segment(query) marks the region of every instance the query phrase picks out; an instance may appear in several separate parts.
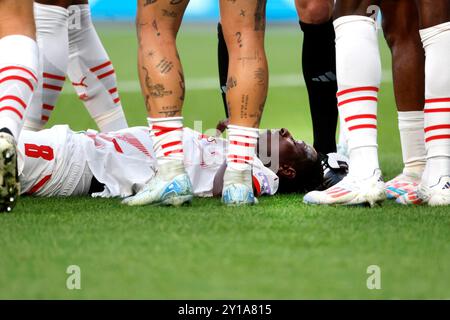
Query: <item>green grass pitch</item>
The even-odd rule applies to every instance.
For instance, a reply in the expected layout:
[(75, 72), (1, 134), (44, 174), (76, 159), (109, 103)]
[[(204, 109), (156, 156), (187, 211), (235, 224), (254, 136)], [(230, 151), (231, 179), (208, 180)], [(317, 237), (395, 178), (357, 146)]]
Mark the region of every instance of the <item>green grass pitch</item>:
[[(0, 298), (55, 298), (59, 299), (116, 298), (175, 298), (301, 299), (356, 298), (370, 299), (385, 298), (450, 298), (450, 208), (404, 208), (388, 202), (374, 209), (360, 208), (312, 207), (303, 204), (301, 195), (261, 198), (260, 205), (248, 208), (224, 208), (218, 199), (196, 199), (192, 206), (183, 208), (123, 207), (117, 199), (110, 200), (82, 198), (56, 199), (22, 198), (12, 214), (0, 215)], [(300, 57), (301, 33), (294, 22), (289, 26), (268, 26), (266, 45), (270, 62), (272, 85), (262, 123), (263, 127), (288, 127), (295, 136), (311, 141), (312, 137), (306, 90), (300, 85), (301, 73)], [(198, 26), (184, 26), (179, 37), (179, 49), (184, 65), (188, 88), (184, 113), (189, 127), (196, 120), (204, 120), (203, 128), (212, 128), (224, 113), (215, 80), (217, 76), (215, 25)], [(135, 33), (131, 25), (99, 26), (99, 33), (114, 63), (122, 90), (121, 97), (130, 125), (146, 125), (143, 101), (136, 87), (137, 74)], [(380, 159), (386, 180), (392, 177), (402, 169), (400, 146), (390, 72), (390, 56), (385, 44), (380, 40), (385, 77), (380, 95), (379, 128)], [(50, 124), (69, 123), (74, 130), (96, 127), (75, 95), (68, 90), (62, 96)], [(68, 265), (78, 265), (81, 269), (81, 290), (67, 290), (66, 285)], [(369, 290), (366, 285), (368, 265), (378, 265), (381, 269), (381, 290)]]

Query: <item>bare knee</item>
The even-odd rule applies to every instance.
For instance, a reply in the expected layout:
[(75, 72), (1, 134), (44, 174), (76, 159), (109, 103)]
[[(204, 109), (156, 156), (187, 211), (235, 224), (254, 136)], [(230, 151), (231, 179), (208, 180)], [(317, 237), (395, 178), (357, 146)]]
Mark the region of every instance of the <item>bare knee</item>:
[(329, 21), (332, 16), (334, 4), (334, 1), (326, 0), (296, 0), (296, 5), (298, 14), (301, 21), (305, 23), (314, 24), (320, 24)]

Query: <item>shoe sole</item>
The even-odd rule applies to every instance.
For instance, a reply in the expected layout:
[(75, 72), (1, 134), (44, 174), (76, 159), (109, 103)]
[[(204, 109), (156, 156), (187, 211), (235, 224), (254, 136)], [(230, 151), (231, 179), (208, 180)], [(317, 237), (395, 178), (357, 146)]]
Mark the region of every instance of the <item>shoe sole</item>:
[(193, 195), (186, 195), (182, 196), (176, 196), (168, 198), (159, 203), (158, 203), (154, 205), (170, 206), (179, 207), (183, 205), (191, 204), (193, 199)]
[(11, 212), (17, 202), (20, 192), (20, 187), (17, 170), (17, 152), (15, 143), (12, 137), (4, 133), (0, 133), (0, 166), (1, 178), (2, 180), (0, 186), (0, 212)]

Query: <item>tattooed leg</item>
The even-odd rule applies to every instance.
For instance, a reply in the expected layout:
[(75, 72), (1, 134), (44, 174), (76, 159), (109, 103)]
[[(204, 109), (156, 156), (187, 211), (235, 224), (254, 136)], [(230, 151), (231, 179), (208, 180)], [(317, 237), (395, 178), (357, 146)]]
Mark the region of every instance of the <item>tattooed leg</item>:
[(258, 129), (268, 90), (268, 69), (264, 46), (266, 0), (221, 0), (220, 4), (223, 32), (229, 55), (229, 61), (227, 87), (227, 102), (230, 115), (230, 124), (228, 128), (229, 146), (227, 152), (227, 166), (224, 177), (222, 200), (226, 205), (243, 205), (256, 203), (252, 188), (252, 166), (256, 153), (255, 148), (259, 134)]
[(229, 106), (230, 114), (230, 124), (248, 127), (258, 128), (267, 95), (268, 85), (268, 67), (264, 47), (265, 21), (265, 14), (266, 0), (245, 1), (239, 0), (232, 1), (228, 0), (221, 0), (220, 5), (223, 31), (229, 54), (229, 63), (227, 87), (227, 102)]
[(138, 59), (141, 85), (146, 102), (148, 113), (149, 131), (153, 144), (153, 150), (156, 156), (158, 168), (155, 176), (138, 194), (125, 200), (124, 203), (130, 205), (143, 205), (150, 204), (173, 205), (177, 206), (192, 201), (192, 186), (184, 166), (183, 133), (183, 120), (181, 113), (185, 93), (183, 71), (176, 47), (176, 38), (188, 0), (138, 0), (137, 30), (139, 45), (139, 55)]
[(176, 36), (180, 26), (184, 12), (189, 1), (187, 0), (139, 0), (138, 5), (137, 22), (136, 20), (139, 45), (138, 63), (141, 86), (147, 107), (148, 115), (153, 118), (180, 116), (184, 98), (184, 79), (182, 67), (177, 51), (176, 44)]

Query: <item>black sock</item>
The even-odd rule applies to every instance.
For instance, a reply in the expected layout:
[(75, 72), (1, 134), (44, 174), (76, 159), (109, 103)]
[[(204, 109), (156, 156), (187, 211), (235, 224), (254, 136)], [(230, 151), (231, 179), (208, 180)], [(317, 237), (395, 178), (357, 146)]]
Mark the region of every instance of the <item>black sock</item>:
[(227, 85), (228, 69), (229, 59), (228, 52), (225, 40), (223, 35), (222, 28), (221, 24), (219, 23), (217, 28), (218, 30), (218, 64), (219, 74), (220, 88), (222, 96), (225, 112), (227, 119), (229, 115), (226, 98), (226, 89)]
[(326, 154), (332, 152), (336, 152), (336, 130), (338, 114), (336, 93), (337, 93), (336, 71), (335, 48), (335, 34), (332, 19), (329, 22), (317, 25), (304, 23), (300, 21), (301, 28), (304, 33), (302, 62), (304, 78), (308, 92), (314, 135), (314, 146), (317, 151)]

